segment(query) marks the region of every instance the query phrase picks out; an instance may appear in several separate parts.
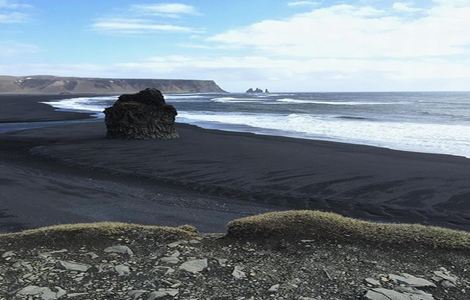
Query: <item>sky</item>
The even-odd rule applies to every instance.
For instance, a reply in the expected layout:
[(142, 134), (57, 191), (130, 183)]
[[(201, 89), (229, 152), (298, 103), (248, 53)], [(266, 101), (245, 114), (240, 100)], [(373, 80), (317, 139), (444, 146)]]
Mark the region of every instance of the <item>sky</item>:
[(470, 0), (429, 0), (391, 1), (379, 0), (307, 1), (285, 0), (194, 0), (190, 1), (122, 0), (104, 1), (86, 0), (0, 0), (0, 75), (45, 75), (126, 78), (214, 79), (223, 88), (231, 92), (243, 91), (251, 87), (267, 88), (272, 91), (299, 92), (330, 91), (470, 91)]

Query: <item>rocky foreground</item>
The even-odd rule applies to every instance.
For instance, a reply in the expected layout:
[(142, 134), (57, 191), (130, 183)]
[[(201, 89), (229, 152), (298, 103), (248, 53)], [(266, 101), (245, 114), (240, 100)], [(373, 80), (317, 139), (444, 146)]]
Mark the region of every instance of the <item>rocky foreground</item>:
[(470, 254), (466, 249), (456, 250), (410, 246), (397, 246), (332, 238), (292, 239), (263, 238), (256, 240), (231, 235), (215, 234), (201, 235), (188, 228), (147, 227), (118, 224), (97, 224), (53, 228), (16, 235), (1, 236), (0, 241), (0, 299), (221, 299), (350, 299), (393, 300), (470, 299)]

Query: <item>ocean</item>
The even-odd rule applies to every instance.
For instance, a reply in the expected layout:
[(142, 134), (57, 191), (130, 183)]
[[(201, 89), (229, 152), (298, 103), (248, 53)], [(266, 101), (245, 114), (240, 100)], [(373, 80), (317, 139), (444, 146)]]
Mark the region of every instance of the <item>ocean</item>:
[[(456, 155), (470, 158), (470, 92), (385, 92), (383, 93), (282, 93), (260, 94), (229, 93), (221, 94), (175, 94), (165, 95), (167, 103), (174, 105), (178, 111), (177, 122), (192, 124), (205, 128), (246, 132), (368, 145), (408, 151)], [(98, 118), (104, 117), (102, 111), (116, 100), (118, 96), (84, 97), (45, 102), (60, 110), (94, 112)]]

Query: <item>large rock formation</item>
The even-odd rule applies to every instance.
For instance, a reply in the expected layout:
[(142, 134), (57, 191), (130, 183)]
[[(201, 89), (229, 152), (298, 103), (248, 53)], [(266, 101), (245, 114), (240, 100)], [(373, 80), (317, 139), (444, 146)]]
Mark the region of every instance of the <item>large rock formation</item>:
[(149, 139), (153, 138), (166, 139), (172, 139), (178, 137), (175, 126), (176, 109), (171, 105), (166, 104), (162, 93), (156, 89), (146, 89), (135, 94), (122, 94), (112, 107), (105, 109), (105, 120), (107, 128), (107, 136), (113, 138), (138, 139)]
[[(259, 89), (261, 88), (256, 88), (254, 91), (253, 88), (250, 88), (245, 92), (249, 94), (256, 93), (263, 93), (263, 90)], [(266, 88), (266, 93), (268, 93), (268, 91)]]

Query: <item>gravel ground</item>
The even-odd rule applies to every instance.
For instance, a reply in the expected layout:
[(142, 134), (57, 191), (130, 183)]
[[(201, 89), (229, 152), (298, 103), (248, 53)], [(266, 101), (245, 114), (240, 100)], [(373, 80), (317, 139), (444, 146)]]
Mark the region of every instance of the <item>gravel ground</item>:
[(212, 299), (368, 299), (377, 300), (400, 299), (409, 300), (450, 299), (461, 300), (470, 299), (470, 254), (466, 252), (383, 246), (375, 245), (306, 240), (266, 240), (262, 242), (245, 241), (217, 235), (197, 235), (185, 239), (146, 234), (135, 230), (131, 233), (90, 240), (77, 238), (48, 240), (47, 235), (40, 241), (26, 237), (0, 240), (0, 299)]

